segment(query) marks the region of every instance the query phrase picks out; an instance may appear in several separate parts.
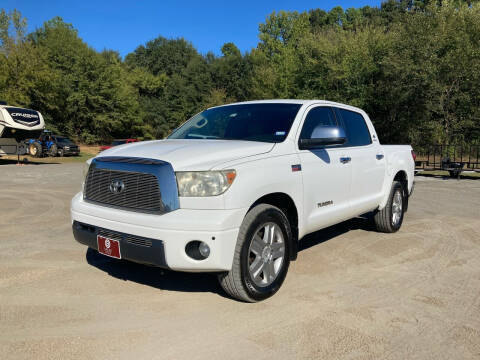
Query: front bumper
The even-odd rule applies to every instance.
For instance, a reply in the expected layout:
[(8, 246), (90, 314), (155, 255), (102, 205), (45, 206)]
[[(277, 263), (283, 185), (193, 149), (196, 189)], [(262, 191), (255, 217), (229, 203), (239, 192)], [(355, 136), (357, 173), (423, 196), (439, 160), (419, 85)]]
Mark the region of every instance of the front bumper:
[[(83, 200), (83, 194), (79, 193), (72, 199), (71, 210), (72, 223), (75, 239), (79, 242), (97, 250), (96, 234), (102, 229), (120, 234), (121, 238), (120, 242), (122, 257), (128, 260), (169, 268), (173, 270), (197, 272), (220, 271), (227, 271), (231, 269), (239, 228), (248, 209), (212, 210), (201, 210), (179, 209), (162, 215), (148, 214), (112, 208), (90, 203)], [(194, 240), (206, 242), (210, 248), (210, 254), (208, 258), (203, 260), (196, 260), (189, 257), (185, 251), (186, 244)], [(140, 237), (150, 241), (153, 245), (149, 247), (128, 243), (128, 236)]]
[(67, 149), (63, 148), (64, 154), (65, 155), (69, 155), (78, 156), (80, 152), (79, 148), (71, 148)]
[(166, 263), (165, 258), (163, 242), (159, 240), (136, 237), (126, 234), (85, 224), (73, 220), (72, 228), (75, 239), (80, 243), (88, 246), (93, 249), (98, 250), (97, 235), (102, 235), (113, 238), (119, 241), (121, 250), (122, 258), (128, 260), (140, 263), (152, 265), (159, 267), (166, 268), (168, 267)]

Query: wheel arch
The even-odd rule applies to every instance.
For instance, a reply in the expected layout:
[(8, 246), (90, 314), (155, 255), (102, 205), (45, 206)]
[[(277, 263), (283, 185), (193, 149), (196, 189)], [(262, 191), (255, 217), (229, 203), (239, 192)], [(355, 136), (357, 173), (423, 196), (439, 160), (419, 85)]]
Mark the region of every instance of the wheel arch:
[(393, 181), (398, 181), (402, 184), (404, 193), (403, 195), (404, 201), (404, 212), (407, 212), (408, 208), (408, 201), (409, 197), (408, 192), (408, 176), (407, 172), (403, 170), (399, 170), (395, 175)]
[(275, 192), (264, 195), (256, 200), (252, 204), (248, 210), (249, 211), (259, 204), (267, 204), (275, 206), (282, 210), (286, 216), (289, 221), (292, 233), (291, 246), (292, 251), (290, 255), (290, 260), (296, 260), (298, 251), (299, 219), (297, 207), (292, 197), (285, 193), (281, 192)]
[(398, 170), (393, 179), (393, 181), (399, 181), (403, 183), (407, 183), (408, 185), (408, 176), (406, 171), (404, 170)]
[(391, 188), (394, 181), (398, 181), (402, 183), (405, 192), (404, 197), (406, 207), (405, 208), (405, 212), (407, 211), (408, 207), (408, 180), (409, 182), (407, 170), (401, 169), (400, 169), (396, 171), (394, 176), (390, 178), (389, 176), (389, 179), (384, 189), (384, 197), (381, 202), (379, 206), (379, 210), (383, 209), (386, 205), (387, 204), (390, 193)]

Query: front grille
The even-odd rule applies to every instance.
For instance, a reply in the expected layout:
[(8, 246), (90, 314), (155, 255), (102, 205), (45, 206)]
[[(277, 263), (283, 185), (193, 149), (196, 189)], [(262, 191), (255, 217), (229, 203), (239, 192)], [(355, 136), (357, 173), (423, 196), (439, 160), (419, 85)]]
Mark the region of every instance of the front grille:
[(122, 237), (121, 233), (115, 232), (105, 229), (102, 228), (98, 228), (98, 235), (102, 236), (103, 237), (119, 241), (123, 240), (122, 239)]
[(122, 241), (122, 237), (124, 237), (126, 241), (130, 244), (138, 246), (151, 247), (152, 245), (152, 240), (147, 238), (137, 236), (128, 234), (124, 234), (101, 228), (98, 228), (98, 235), (111, 239), (115, 240)]
[(152, 241), (146, 238), (136, 236), (132, 235), (126, 235), (126, 241), (131, 244), (139, 246), (150, 247), (152, 246)]
[[(96, 202), (116, 207), (146, 212), (157, 213), (163, 213), (164, 211), (161, 199), (161, 195), (157, 177), (149, 173), (122, 171), (90, 167), (85, 184), (85, 199)], [(117, 182), (122, 182), (124, 186), (122, 191), (118, 192), (111, 191), (112, 182)]]

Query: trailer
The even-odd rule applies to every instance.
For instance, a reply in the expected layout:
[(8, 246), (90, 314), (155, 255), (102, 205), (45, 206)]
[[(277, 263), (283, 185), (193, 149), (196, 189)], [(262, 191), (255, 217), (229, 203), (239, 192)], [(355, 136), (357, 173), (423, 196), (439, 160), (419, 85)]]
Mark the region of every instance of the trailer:
[(0, 156), (7, 155), (23, 155), (27, 153), (27, 148), (26, 139), (39, 137), (43, 130), (45, 125), (43, 117), (39, 111), (11, 106), (7, 106), (5, 102), (0, 102)]
[(439, 144), (437, 145), (432, 145), (422, 146), (418, 152), (415, 164), (415, 171), (434, 171), (439, 170), (448, 171), (451, 177), (459, 178), (462, 172), (480, 172), (480, 144), (463, 145)]

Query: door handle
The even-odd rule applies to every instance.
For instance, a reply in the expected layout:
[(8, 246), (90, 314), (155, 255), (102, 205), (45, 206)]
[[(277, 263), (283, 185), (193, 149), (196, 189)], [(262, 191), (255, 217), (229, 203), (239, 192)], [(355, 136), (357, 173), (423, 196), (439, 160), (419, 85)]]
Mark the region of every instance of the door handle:
[(377, 154), (376, 157), (377, 160), (382, 160), (384, 157), (384, 155), (382, 154)]
[(344, 164), (349, 163), (351, 161), (351, 157), (340, 157), (340, 162)]

